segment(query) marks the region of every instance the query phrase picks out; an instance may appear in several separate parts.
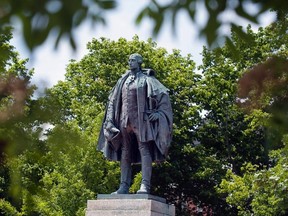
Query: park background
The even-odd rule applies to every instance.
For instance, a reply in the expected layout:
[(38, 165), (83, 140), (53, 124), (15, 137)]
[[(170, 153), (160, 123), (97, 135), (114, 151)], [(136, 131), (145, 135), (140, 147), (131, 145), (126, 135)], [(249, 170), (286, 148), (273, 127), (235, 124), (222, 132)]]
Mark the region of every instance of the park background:
[[(154, 166), (154, 194), (165, 197), (168, 201), (176, 206), (178, 215), (287, 215), (287, 209), (287, 44), (287, 6), (276, 1), (272, 4), (249, 1), (237, 1), (233, 4), (221, 1), (191, 1), (172, 2), (167, 8), (163, 1), (124, 1), (114, 10), (113, 1), (106, 1), (107, 5), (100, 6), (101, 1), (95, 1), (104, 13), (108, 27), (90, 26), (86, 22), (73, 30), (76, 43), (63, 37), (54, 51), (56, 32), (47, 37), (33, 37), (34, 30), (27, 27), (27, 21), (17, 9), (12, 19), (1, 19), (1, 118), (1, 195), (0, 210), (3, 215), (84, 215), (87, 199), (94, 199), (98, 193), (109, 193), (117, 188), (119, 177), (119, 165), (105, 160), (95, 147), (108, 94), (117, 79), (127, 68), (127, 56), (133, 52), (140, 52), (146, 61), (145, 66), (155, 68), (158, 77), (170, 90), (174, 113), (174, 136), (169, 159), (163, 164)], [(147, 4), (149, 19), (135, 28), (134, 18)], [(136, 192), (141, 174), (137, 165), (134, 170), (135, 179), (130, 192)], [(180, 15), (174, 24), (176, 36), (170, 26), (173, 10)], [(29, 22), (30, 9), (20, 4), (10, 8), (24, 9)], [(212, 21), (223, 11), (227, 12), (218, 24)], [(162, 29), (157, 24), (166, 10), (171, 10), (160, 25)], [(63, 16), (58, 16), (64, 21), (60, 29), (68, 25)], [(7, 23), (14, 25), (15, 29), (4, 28)], [(32, 17), (31, 24), (37, 26), (37, 19)], [(202, 36), (198, 35), (202, 28), (207, 27)], [(196, 20), (197, 27), (190, 21), (194, 16)], [(150, 40), (153, 30), (156, 35)], [(72, 52), (73, 45), (78, 47)], [(45, 29), (38, 26), (40, 32)], [(30, 57), (30, 61), (21, 59)], [(259, 17), (259, 25), (255, 25)]]

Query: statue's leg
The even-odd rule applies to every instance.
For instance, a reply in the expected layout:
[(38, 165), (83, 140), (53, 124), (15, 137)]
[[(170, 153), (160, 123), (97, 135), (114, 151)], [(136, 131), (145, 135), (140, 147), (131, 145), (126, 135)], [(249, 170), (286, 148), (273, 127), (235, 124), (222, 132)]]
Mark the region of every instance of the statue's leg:
[(120, 164), (121, 172), (121, 185), (123, 185), (126, 190), (127, 188), (127, 193), (129, 193), (129, 188), (131, 184), (131, 174), (132, 176), (131, 169), (131, 162), (130, 149), (131, 151), (130, 145), (123, 145), (122, 151), (122, 155)]
[(131, 183), (131, 177), (132, 173), (131, 168), (131, 147), (130, 138), (131, 140), (129, 133), (128, 134), (126, 130), (121, 130), (122, 134), (122, 143), (121, 152), (122, 150), (121, 157), (120, 165), (121, 171), (121, 179), (120, 186), (118, 190), (112, 193), (113, 194), (128, 194)]
[(141, 143), (140, 141), (139, 145), (139, 149), (141, 157), (141, 163), (142, 179), (140, 189), (136, 192), (139, 194), (149, 194), (151, 185), (150, 184), (152, 172), (152, 159), (151, 154), (149, 148), (149, 143)]

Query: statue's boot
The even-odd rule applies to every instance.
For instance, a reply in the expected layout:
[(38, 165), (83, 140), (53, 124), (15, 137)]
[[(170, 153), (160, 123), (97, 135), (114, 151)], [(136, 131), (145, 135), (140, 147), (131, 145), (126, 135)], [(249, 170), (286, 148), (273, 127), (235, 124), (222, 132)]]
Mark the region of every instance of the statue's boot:
[[(142, 180), (140, 188), (137, 192), (137, 194), (149, 194), (150, 192), (150, 184), (152, 172), (152, 160), (151, 155), (149, 151), (148, 144), (145, 149), (140, 147), (139, 149), (142, 154), (142, 161), (141, 166), (142, 176)], [(142, 151), (144, 152), (141, 152)]]
[(123, 161), (121, 161), (121, 181), (120, 186), (118, 190), (110, 194), (127, 194), (129, 193), (129, 189), (131, 182), (131, 163), (125, 160)]
[(137, 192), (137, 194), (150, 194), (150, 186), (147, 185), (149, 184), (145, 184), (141, 183), (140, 188)]

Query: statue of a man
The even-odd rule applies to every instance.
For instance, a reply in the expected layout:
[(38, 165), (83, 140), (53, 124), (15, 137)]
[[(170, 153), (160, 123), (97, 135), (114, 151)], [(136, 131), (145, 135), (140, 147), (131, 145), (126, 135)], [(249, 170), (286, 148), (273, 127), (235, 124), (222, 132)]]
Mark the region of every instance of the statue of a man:
[(116, 161), (120, 161), (121, 173), (121, 180), (119, 189), (111, 194), (128, 194), (131, 181), (131, 163), (141, 163), (142, 179), (140, 188), (136, 193), (143, 194), (150, 194), (150, 183), (152, 171), (152, 162), (160, 162), (164, 160), (167, 155), (172, 136), (172, 110), (167, 88), (154, 77), (154, 71), (150, 69), (142, 69), (141, 66), (143, 60), (142, 56), (136, 53), (131, 55), (128, 61), (130, 69), (120, 78), (110, 93), (105, 115), (98, 142), (98, 149), (102, 151), (107, 159)]

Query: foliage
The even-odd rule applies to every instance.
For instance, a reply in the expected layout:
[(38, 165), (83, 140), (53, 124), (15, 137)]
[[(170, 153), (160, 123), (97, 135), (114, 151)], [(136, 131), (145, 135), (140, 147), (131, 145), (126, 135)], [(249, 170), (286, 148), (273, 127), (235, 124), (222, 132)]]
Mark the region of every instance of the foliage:
[[(246, 69), (246, 72), (239, 81), (239, 89), (238, 94), (243, 101), (239, 100), (239, 104), (247, 111), (247, 118), (253, 120), (249, 123), (254, 127), (258, 125), (265, 129), (266, 143), (267, 159), (270, 159), (265, 167), (262, 163), (247, 164), (253, 169), (242, 169), (242, 175), (228, 171), (225, 179), (223, 179), (219, 187), (219, 193), (226, 193), (226, 201), (239, 209), (239, 215), (286, 215), (288, 211), (287, 206), (287, 120), (287, 69), (286, 65), (287, 53), (287, 47), (283, 44), (287, 44), (287, 15), (281, 21), (270, 26), (265, 29), (260, 29), (258, 34), (252, 35), (253, 41), (248, 49), (243, 47), (249, 47), (241, 42), (237, 46), (241, 47), (241, 51), (245, 53), (258, 53), (253, 59), (259, 60), (254, 66)], [(253, 51), (254, 47), (260, 47), (260, 51)]]
[[(254, 0), (245, 1), (239, 0), (233, 2), (220, 0), (206, 0), (205, 2), (197, 0), (185, 0), (183, 1), (175, 0), (164, 3), (160, 1), (154, 0), (149, 2), (145, 8), (141, 11), (136, 20), (139, 24), (144, 18), (149, 17), (154, 23), (153, 33), (158, 34), (164, 22), (164, 20), (168, 18), (172, 26), (173, 31), (176, 32), (177, 22), (177, 17), (180, 11), (185, 11), (192, 22), (198, 24), (200, 35), (204, 36), (209, 45), (211, 45), (216, 42), (219, 38), (223, 37), (219, 30), (222, 25), (228, 25), (239, 30), (238, 25), (238, 19), (224, 20), (220, 16), (230, 11), (234, 11), (239, 18), (243, 18), (253, 23), (258, 23), (259, 15), (272, 9), (280, 14), (287, 12), (288, 8), (287, 5), (283, 4), (278, 1), (273, 2)], [(201, 22), (198, 23), (197, 16), (199, 16), (199, 8), (204, 6), (208, 15), (208, 18), (205, 25), (201, 27)], [(257, 3), (257, 11), (253, 13), (250, 11), (250, 7)], [(245, 38), (245, 33), (240, 30), (237, 32)]]
[[(31, 50), (43, 44), (52, 33), (55, 46), (56, 48), (61, 40), (68, 38), (72, 47), (76, 49), (75, 37), (73, 33), (83, 22), (88, 21), (98, 25), (105, 22), (105, 12), (113, 11), (117, 6), (117, 1), (113, 0), (92, 0), (88, 1), (80, 0), (74, 1), (72, 5), (69, 0), (56, 1), (42, 0), (41, 4), (35, 6), (34, 2), (30, 0), (20, 4), (18, 0), (2, 0), (0, 4), (0, 27), (10, 24), (14, 26), (16, 22), (20, 22), (22, 29), (22, 35), (27, 46)], [(238, 30), (239, 35), (242, 35), (245, 39), (245, 35), (238, 27), (238, 19), (228, 20), (223, 20), (222, 15), (228, 12), (234, 11), (240, 19), (242, 18), (254, 23), (258, 23), (259, 17), (265, 12), (272, 10), (278, 12), (278, 19), (282, 14), (287, 12), (287, 4), (280, 1), (242, 0), (232, 1), (234, 2), (219, 0), (206, 0), (205, 2), (197, 0), (175, 0), (164, 3), (158, 0), (152, 0), (140, 12), (135, 21), (138, 25), (146, 18), (151, 19), (154, 25), (153, 30), (154, 35), (157, 35), (164, 24), (164, 20), (171, 21), (173, 31), (176, 32), (177, 23), (176, 20), (180, 13), (186, 12), (190, 20), (198, 26), (200, 31), (200, 35), (204, 37), (210, 46), (224, 36), (219, 29), (223, 26), (227, 24)], [(206, 9), (208, 20), (202, 27), (202, 22), (197, 19), (201, 6)], [(249, 8), (254, 5), (257, 11), (252, 13)]]
[[(0, 135), (1, 151), (0, 170), (1, 174), (0, 183), (0, 212), (9, 215), (83, 215), (87, 199), (93, 199), (97, 193), (106, 193), (114, 188), (118, 179), (117, 169), (114, 164), (103, 160), (102, 156), (95, 148), (95, 135), (81, 130), (75, 120), (65, 120), (61, 105), (49, 90), (44, 97), (35, 99), (32, 95), (35, 88), (29, 84), (33, 70), (29, 71), (25, 66), (26, 60), (20, 60), (13, 47), (8, 44), (12, 36), (8, 28), (7, 34), (1, 36), (2, 43), (1, 49), (6, 50), (5, 58), (1, 63), (2, 67), (0, 93), (1, 91), (0, 112), (1, 119)], [(100, 117), (95, 116), (95, 121), (101, 121)], [(92, 128), (99, 131), (99, 127)]]
[[(228, 44), (220, 48), (217, 48), (211, 51), (205, 48), (202, 53), (203, 57), (203, 64), (199, 68), (202, 72), (204, 77), (199, 84), (199, 102), (205, 116), (201, 124), (197, 129), (196, 135), (201, 144), (205, 146), (209, 152), (217, 155), (225, 166), (232, 168), (233, 172), (240, 173), (240, 169), (244, 163), (249, 161), (253, 163), (262, 164), (267, 162), (267, 148), (265, 143), (264, 130), (260, 124), (255, 125), (251, 125), (252, 117), (248, 117), (238, 105), (238, 101), (237, 92), (238, 86), (237, 82), (241, 76), (246, 67), (253, 65), (253, 61), (257, 61), (252, 57), (258, 50), (248, 45), (236, 35), (232, 35), (236, 46), (240, 49), (235, 51), (241, 56), (243, 52), (246, 58), (236, 57)], [(248, 27), (247, 34), (254, 34)], [(247, 50), (243, 49), (247, 46)]]
[(61, 39), (69, 39), (71, 47), (75, 49), (76, 48), (76, 44), (73, 31), (86, 20), (90, 20), (93, 24), (97, 23), (106, 23), (102, 11), (104, 10), (108, 11), (116, 7), (116, 2), (113, 0), (94, 0), (86, 1), (82, 0), (74, 1), (72, 5), (68, 0), (57, 1), (43, 0), (36, 6), (34, 1), (30, 0), (25, 2), (20, 2), (16, 0), (2, 0), (0, 4), (0, 28), (8, 24), (15, 24), (15, 19), (21, 23), (22, 33), (25, 43), (30, 50), (32, 50), (46, 41), (50, 33), (53, 33), (55, 38), (55, 47), (57, 47)]
[[(21, 149), (20, 141), (26, 138), (29, 139), (28, 136), (24, 136), (18, 139), (14, 139), (14, 142), (9, 143), (14, 134), (22, 135), (23, 131), (21, 123), (15, 124), (20, 117), (23, 122), (22, 116), (28, 115), (29, 109), (24, 105), (31, 103), (29, 99), (34, 91), (35, 87), (30, 85), (30, 80), (33, 74), (33, 70), (28, 70), (25, 65), (29, 59), (23, 60), (19, 59), (19, 55), (9, 43), (10, 39), (12, 38), (11, 29), (9, 28), (5, 28), (4, 34), (0, 34), (0, 52), (4, 54), (1, 55), (0, 68), (1, 73), (0, 76), (0, 116), (1, 152), (10, 145), (15, 145)], [(1, 161), (4, 160), (5, 155), (1, 155)], [(14, 133), (8, 131), (13, 128)]]
[[(30, 85), (30, 81), (33, 71), (26, 68), (27, 59), (23, 60), (19, 59), (18, 53), (14, 49), (9, 43), (12, 36), (10, 28), (5, 28), (3, 34), (0, 34), (0, 42), (1, 40), (0, 52), (3, 53), (0, 60), (0, 116), (0, 161), (1, 183), (0, 195), (1, 197), (1, 212), (9, 214), (13, 212), (13, 213), (17, 214), (17, 208), (10, 203), (11, 199), (11, 195), (9, 192), (9, 188), (11, 184), (12, 178), (9, 166), (9, 161), (10, 157), (14, 157), (22, 152), (28, 145), (27, 145), (33, 138), (34, 134), (29, 133), (31, 128), (32, 127), (23, 127), (31, 123), (28, 118), (30, 109), (26, 105), (31, 104), (30, 98), (35, 87)], [(18, 190), (16, 186), (14, 190)]]
[(287, 146), (284, 150), (271, 151), (271, 160), (273, 160), (273, 167), (267, 169), (257, 170), (257, 166), (255, 165), (248, 164), (244, 170), (245, 174), (241, 176), (236, 175), (230, 171), (227, 172), (226, 177), (221, 183), (218, 189), (218, 193), (228, 193), (226, 200), (229, 204), (237, 207), (239, 215), (252, 215), (250, 214), (259, 215), (284, 215), (288, 213), (287, 202), (287, 189), (288, 185), (287, 180)]

